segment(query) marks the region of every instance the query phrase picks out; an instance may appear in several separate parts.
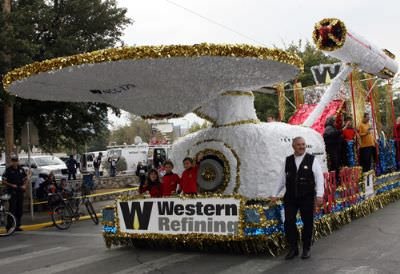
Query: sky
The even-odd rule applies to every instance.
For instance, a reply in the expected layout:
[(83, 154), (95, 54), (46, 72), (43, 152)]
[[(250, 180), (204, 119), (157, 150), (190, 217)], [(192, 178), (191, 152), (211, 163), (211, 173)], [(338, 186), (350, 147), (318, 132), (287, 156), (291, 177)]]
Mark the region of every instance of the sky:
[[(155, 0), (136, 1), (130, 0), (117, 0), (119, 6), (127, 8), (127, 16), (134, 20), (134, 23), (125, 29), (123, 39), (126, 46), (141, 45), (194, 44), (203, 42), (214, 43), (243, 43), (260, 46), (284, 48), (293, 41), (304, 40), (312, 40), (311, 35), (315, 23), (326, 17), (334, 17), (342, 20), (348, 29), (361, 35), (379, 47), (388, 49), (396, 55), (400, 56), (399, 16), (400, 6), (400, 1), (388, 0), (377, 1), (365, 0), (337, 0), (333, 1), (313, 0)], [(193, 115), (182, 121), (183, 125), (196, 120)], [(112, 120), (117, 126), (122, 120), (116, 119)]]

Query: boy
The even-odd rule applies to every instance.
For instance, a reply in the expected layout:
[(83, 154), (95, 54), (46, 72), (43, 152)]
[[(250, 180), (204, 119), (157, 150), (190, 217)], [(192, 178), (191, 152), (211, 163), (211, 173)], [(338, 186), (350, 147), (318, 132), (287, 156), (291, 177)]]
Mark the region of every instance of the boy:
[(161, 187), (162, 191), (162, 196), (169, 196), (176, 193), (176, 190), (180, 180), (179, 176), (172, 171), (174, 167), (173, 163), (169, 160), (166, 160), (164, 164), (165, 173), (163, 177), (162, 178), (162, 183)]
[(202, 154), (199, 154), (197, 163), (194, 163), (193, 159), (189, 157), (184, 158), (183, 162), (184, 168), (185, 169), (182, 174), (179, 186), (180, 186), (180, 191), (182, 191), (184, 195), (185, 194), (197, 194), (197, 177), (199, 164), (202, 159)]

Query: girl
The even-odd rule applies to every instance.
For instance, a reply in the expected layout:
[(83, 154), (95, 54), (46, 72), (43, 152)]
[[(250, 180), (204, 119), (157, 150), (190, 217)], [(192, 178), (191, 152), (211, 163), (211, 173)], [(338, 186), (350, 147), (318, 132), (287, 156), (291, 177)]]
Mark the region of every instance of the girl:
[(156, 197), (154, 198), (160, 197), (162, 196), (161, 185), (160, 179), (157, 170), (153, 169), (151, 169), (148, 173), (145, 183), (143, 186), (144, 187), (139, 188), (139, 193), (141, 193), (141, 194), (147, 191), (149, 192), (151, 197)]

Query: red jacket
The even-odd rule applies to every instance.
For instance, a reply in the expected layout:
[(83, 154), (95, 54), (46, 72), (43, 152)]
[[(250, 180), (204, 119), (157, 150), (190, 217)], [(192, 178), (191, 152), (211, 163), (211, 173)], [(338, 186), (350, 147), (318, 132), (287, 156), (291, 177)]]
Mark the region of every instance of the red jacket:
[(195, 166), (183, 171), (180, 182), (180, 187), (183, 193), (186, 194), (190, 194), (197, 193), (197, 179), (198, 169), (198, 165)]
[(155, 184), (157, 185), (147, 186), (143, 185), (143, 187), (139, 189), (139, 193), (143, 193), (147, 191), (149, 192), (151, 197), (157, 198), (162, 196), (161, 185), (162, 184)]
[(343, 129), (342, 133), (345, 140), (348, 141), (354, 140), (355, 135), (356, 133), (354, 128), (345, 128), (347, 129)]
[(161, 187), (162, 191), (162, 196), (170, 196), (172, 192), (175, 192), (178, 184), (179, 184), (180, 179), (178, 175), (174, 173), (166, 173), (163, 177), (162, 179), (162, 183)]

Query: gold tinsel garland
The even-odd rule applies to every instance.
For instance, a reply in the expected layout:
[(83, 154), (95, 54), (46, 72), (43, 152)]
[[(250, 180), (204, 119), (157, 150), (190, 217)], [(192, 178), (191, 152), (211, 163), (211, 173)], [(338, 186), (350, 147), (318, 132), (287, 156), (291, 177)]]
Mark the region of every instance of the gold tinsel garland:
[[(326, 18), (322, 20), (315, 24), (313, 34), (312, 33), (313, 40), (316, 45), (317, 48), (321, 50), (328, 51), (333, 51), (340, 48), (344, 45), (346, 39), (347, 31), (345, 24), (340, 20), (335, 18)], [(332, 40), (333, 43), (334, 41), (334, 45), (330, 46), (326, 45), (323, 44), (323, 40), (319, 32), (320, 29), (325, 26), (329, 26), (334, 27), (335, 25), (340, 27), (340, 28), (342, 32), (342, 38), (341, 36), (339, 40), (330, 33), (328, 34), (328, 38)]]
[(190, 45), (147, 46), (112, 48), (74, 55), (66, 57), (61, 57), (33, 63), (13, 70), (7, 73), (3, 78), (3, 85), (6, 90), (13, 82), (41, 73), (59, 70), (68, 67), (89, 64), (127, 60), (168, 58), (179, 57), (190, 57), (213, 56), (232, 57), (241, 58), (250, 57), (265, 60), (270, 60), (284, 63), (295, 66), (302, 70), (304, 65), (302, 59), (295, 55), (282, 50), (251, 46), (243, 44), (231, 45), (225, 45), (201, 43), (202, 44)]
[(285, 117), (285, 112), (286, 108), (285, 101), (285, 94), (284, 83), (280, 83), (274, 88), (276, 88), (278, 97), (278, 105), (279, 117), (279, 121), (283, 121)]
[(227, 144), (221, 140), (217, 139), (207, 139), (197, 142), (195, 145), (197, 146), (203, 143), (212, 142), (219, 142), (223, 144), (227, 149), (229, 149), (234, 156), (236, 160), (237, 163), (236, 168), (236, 179), (235, 186), (233, 192), (233, 194), (237, 194), (240, 187), (240, 168), (241, 162), (239, 157), (236, 151), (228, 144)]

